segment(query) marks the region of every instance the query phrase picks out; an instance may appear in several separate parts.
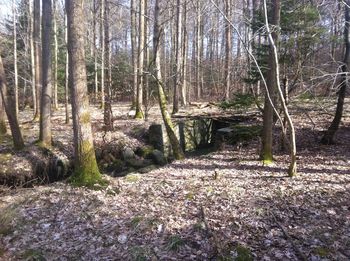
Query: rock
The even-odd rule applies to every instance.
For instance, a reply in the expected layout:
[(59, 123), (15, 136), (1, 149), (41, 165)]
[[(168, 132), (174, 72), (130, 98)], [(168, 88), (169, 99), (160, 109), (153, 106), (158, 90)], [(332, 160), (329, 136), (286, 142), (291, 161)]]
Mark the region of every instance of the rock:
[(144, 167), (138, 170), (139, 173), (144, 174), (152, 171), (158, 168), (157, 167), (156, 165), (150, 165), (145, 167)]
[(147, 146), (139, 147), (137, 148), (135, 152), (136, 154), (137, 155), (144, 158), (149, 158), (149, 157), (151, 153), (154, 149), (152, 146), (149, 146), (145, 145)]
[(148, 160), (133, 158), (135, 159), (130, 159), (126, 161), (127, 165), (136, 169), (138, 169), (143, 168), (152, 164), (152, 161)]
[(127, 115), (129, 117), (135, 117), (136, 113), (136, 110), (130, 110)]
[(122, 153), (122, 156), (125, 161), (128, 160), (133, 159), (135, 158), (135, 154), (133, 150), (131, 148), (127, 147), (125, 148), (124, 149)]
[(149, 128), (149, 133), (148, 131), (149, 137), (149, 143), (156, 149), (162, 152), (164, 152), (164, 147), (163, 132), (162, 125), (160, 124), (152, 124)]
[(158, 165), (159, 165), (163, 166), (167, 164), (167, 160), (162, 152), (158, 150), (154, 150), (153, 152), (152, 150), (150, 157), (151, 155), (151, 158), (154, 162), (155, 163)]

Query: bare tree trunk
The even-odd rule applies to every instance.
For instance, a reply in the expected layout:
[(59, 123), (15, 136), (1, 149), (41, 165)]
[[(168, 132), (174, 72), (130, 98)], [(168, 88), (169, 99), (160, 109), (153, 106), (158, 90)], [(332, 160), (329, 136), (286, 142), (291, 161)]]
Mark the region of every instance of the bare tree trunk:
[(226, 16), (229, 21), (226, 20), (225, 29), (225, 99), (227, 102), (230, 98), (231, 77), (231, 72), (232, 46), (232, 32), (230, 22), (232, 18), (231, 15), (231, 1), (229, 0), (225, 0), (225, 10)]
[(14, 85), (15, 97), (15, 101), (16, 117), (18, 117), (19, 106), (18, 83), (18, 72), (17, 53), (17, 21), (16, 17), (17, 13), (16, 8), (16, 4), (15, 0), (13, 0), (13, 44), (14, 64)]
[(160, 49), (159, 47), (161, 35), (161, 31), (159, 25), (159, 0), (155, 0), (155, 9), (154, 28), (153, 39), (154, 57), (155, 71), (154, 76), (157, 82), (159, 103), (160, 108), (163, 120), (172, 148), (175, 159), (184, 159), (184, 154), (182, 150), (178, 140), (175, 134), (173, 125), (169, 114), (167, 110), (166, 98), (164, 92), (161, 73), (160, 56)]
[(135, 118), (138, 119), (142, 119), (144, 118), (142, 106), (143, 102), (143, 88), (144, 83), (143, 79), (144, 67), (144, 51), (145, 25), (144, 27), (145, 19), (145, 0), (140, 0), (139, 2), (140, 6), (139, 21), (139, 35), (138, 62), (138, 75), (137, 94), (136, 111)]
[(348, 83), (347, 75), (349, 70), (350, 54), (350, 1), (346, 0), (344, 4), (345, 19), (344, 32), (344, 40), (345, 52), (342, 66), (341, 83), (340, 88), (338, 92), (338, 98), (336, 110), (335, 115), (331, 124), (325, 133), (320, 142), (327, 145), (334, 143), (334, 138), (335, 134), (339, 128), (341, 121), (343, 113), (344, 102), (346, 94), (346, 91)]
[(31, 80), (32, 90), (32, 94), (34, 118), (37, 113), (37, 107), (36, 86), (35, 79), (36, 81), (35, 71), (36, 73), (35, 64), (35, 52), (34, 47), (33, 32), (34, 24), (33, 5), (33, 0), (29, 0), (29, 25), (29, 35), (30, 47), (31, 67), (31, 75), (32, 79)]
[(52, 143), (51, 122), (52, 81), (51, 60), (51, 44), (52, 22), (52, 9), (51, 0), (47, 1), (43, 1), (42, 10), (42, 88), (40, 118), (40, 129), (39, 140), (43, 146), (47, 147), (51, 147)]
[(137, 52), (136, 23), (137, 19), (136, 18), (136, 9), (135, 11), (136, 5), (136, 0), (131, 0), (131, 26), (130, 30), (131, 36), (131, 52), (132, 58), (133, 78), (133, 94), (132, 107), (136, 108), (137, 98), (137, 78), (138, 80), (137, 74), (138, 70), (137, 69)]
[(109, 78), (111, 71), (110, 62), (110, 51), (111, 53), (109, 39), (110, 38), (109, 27), (109, 2), (110, 1), (106, 0), (104, 6), (104, 11), (103, 9), (104, 15), (104, 22), (103, 20), (104, 26), (103, 30), (104, 40), (103, 38), (105, 50), (104, 55), (105, 55), (104, 59), (103, 59), (105, 63), (109, 63), (108, 64), (103, 66), (104, 69), (108, 67), (108, 79), (106, 83), (105, 96), (104, 117), (105, 130), (113, 130), (113, 119), (111, 103), (111, 81), (110, 76)]
[(2, 97), (1, 93), (0, 96), (0, 135), (6, 134), (7, 130), (6, 123), (6, 115), (4, 103)]
[(197, 99), (201, 99), (202, 94), (201, 83), (201, 69), (200, 69), (202, 65), (201, 62), (201, 48), (202, 50), (201, 44), (202, 40), (201, 29), (202, 24), (201, 3), (200, 1), (197, 2), (196, 19), (196, 83)]
[(187, 106), (187, 39), (187, 25), (186, 27), (187, 19), (187, 5), (186, 0), (183, 4), (183, 17), (181, 33), (182, 33), (182, 44), (181, 42), (182, 48), (182, 54), (181, 52), (182, 58), (182, 79), (180, 87), (180, 93), (181, 105), (183, 106)]
[(7, 116), (11, 131), (14, 145), (14, 148), (18, 150), (24, 148), (24, 143), (16, 114), (16, 110), (14, 106), (12, 105), (15, 103), (15, 99), (13, 89), (7, 89), (7, 87), (5, 73), (1, 56), (0, 57), (0, 89), (3, 105), (4, 103), (5, 111)]
[(179, 87), (181, 86), (182, 76), (182, 70), (181, 68), (182, 64), (181, 55), (182, 39), (181, 41), (182, 35), (182, 15), (181, 4), (182, 6), (181, 0), (177, 0), (176, 11), (176, 15), (175, 36), (174, 45), (173, 47), (175, 52), (174, 73), (174, 84), (173, 109), (172, 113), (175, 114), (179, 111)]
[(53, 106), (55, 110), (58, 110), (58, 38), (57, 33), (58, 35), (57, 28), (57, 10), (56, 1), (54, 0), (50, 0), (52, 1), (53, 13), (53, 18), (54, 46), (54, 64), (53, 68), (54, 72), (54, 78), (53, 83), (54, 81), (53, 88)]
[(97, 0), (93, 0), (93, 47), (94, 65), (94, 88), (95, 86), (94, 94), (95, 102), (97, 102), (98, 98), (98, 54), (96, 44), (97, 46), (97, 40), (96, 42), (97, 34), (97, 28), (96, 30), (97, 22), (96, 24), (97, 16), (97, 9), (98, 11), (97, 4)]
[[(65, 122), (67, 125), (70, 121), (69, 108), (69, 61), (68, 42), (68, 33), (67, 14), (65, 9), (65, 37), (66, 51), (66, 55), (65, 74)], [(97, 71), (96, 74), (94, 75), (97, 75)]]
[(101, 107), (104, 111), (105, 105), (105, 56), (106, 51), (105, 48), (106, 48), (105, 43), (105, 33), (104, 29), (105, 19), (105, 11), (104, 13), (105, 8), (105, 4), (106, 0), (101, 0), (100, 5), (101, 3), (100, 10), (101, 17), (100, 21), (100, 25), (101, 45)]
[(73, 121), (74, 139), (75, 165), (75, 169), (72, 178), (72, 182), (78, 185), (92, 186), (97, 183), (101, 183), (102, 179), (96, 160), (92, 133), (87, 84), (87, 79), (85, 63), (84, 38), (86, 30), (85, 23), (84, 24), (83, 4), (84, 0), (66, 0), (66, 4), (68, 31), (69, 70), (69, 84), (71, 92), (71, 97)]
[(40, 29), (40, 0), (34, 0), (33, 15), (34, 19), (33, 34), (34, 48), (35, 70), (35, 74), (36, 104), (36, 110), (34, 114), (34, 120), (38, 120), (39, 119), (40, 111), (40, 101), (42, 85), (42, 72), (41, 67), (42, 69), (41, 58), (42, 55), (41, 50)]
[[(273, 161), (273, 150), (272, 152), (273, 144), (273, 129), (274, 121), (273, 117), (274, 113), (273, 106), (270, 101), (269, 96), (271, 97), (271, 100), (275, 106), (276, 104), (277, 80), (278, 80), (275, 76), (277, 72), (276, 63), (274, 59), (274, 52), (273, 48), (270, 43), (269, 59), (268, 63), (269, 65), (269, 69), (267, 75), (267, 86), (269, 95), (265, 93), (265, 102), (263, 114), (263, 122), (262, 145), (261, 158), (267, 165)], [(280, 21), (280, 4), (279, 0), (274, 0), (272, 10), (272, 18), (271, 22), (272, 26), (278, 28)], [(271, 34), (274, 42), (277, 43), (278, 41), (278, 33), (275, 29)]]
[[(296, 157), (296, 148), (295, 131), (293, 123), (289, 113), (280, 83), (280, 74), (278, 54), (277, 48), (278, 40), (278, 32), (274, 32), (275, 36), (271, 32), (268, 20), (267, 7), (266, 0), (264, 0), (264, 10), (266, 30), (267, 30), (270, 46), (271, 51), (272, 55), (270, 57), (273, 61), (273, 69), (274, 75), (272, 75), (276, 84), (277, 92), (282, 104), (282, 108), (285, 116), (287, 120), (290, 133), (290, 153), (291, 161), (288, 172), (289, 176), (291, 177), (295, 176), (297, 172)], [(274, 25), (279, 26), (280, 22), (281, 0), (273, 0), (274, 8)]]

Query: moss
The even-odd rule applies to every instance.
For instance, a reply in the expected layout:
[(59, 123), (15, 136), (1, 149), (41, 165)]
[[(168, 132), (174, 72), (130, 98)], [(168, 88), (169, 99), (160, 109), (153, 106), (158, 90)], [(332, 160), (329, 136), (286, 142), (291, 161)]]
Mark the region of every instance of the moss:
[(78, 166), (75, 166), (75, 169), (70, 181), (74, 186), (85, 186), (90, 188), (94, 188), (96, 184), (104, 186), (108, 183), (102, 177), (97, 164), (92, 144), (88, 141), (84, 141), (80, 149), (82, 155), (79, 161)]
[(129, 252), (132, 257), (132, 260), (137, 261), (144, 261), (149, 260), (147, 252), (148, 251), (139, 246), (135, 246), (130, 248)]
[(143, 115), (142, 111), (138, 110), (140, 111), (137, 111), (134, 118), (137, 119), (144, 119), (144, 115)]
[(140, 180), (140, 175), (134, 174), (132, 175), (130, 175), (126, 176), (125, 181), (132, 183), (134, 183)]
[(132, 228), (134, 228), (134, 229), (139, 226), (139, 225), (143, 220), (144, 218), (141, 216), (136, 216), (132, 218), (131, 223)]
[(1, 135), (6, 134), (7, 131), (5, 122), (4, 121), (0, 121), (0, 133)]
[(45, 261), (46, 259), (41, 251), (32, 249), (28, 249), (23, 252), (21, 256), (21, 259), (26, 260), (32, 260), (41, 261)]
[(15, 210), (12, 208), (6, 208), (0, 210), (0, 235), (6, 236), (7, 235), (11, 233), (12, 233), (13, 229), (12, 221), (14, 220), (17, 214)]
[(324, 247), (318, 247), (316, 248), (315, 248), (313, 252), (317, 255), (323, 258), (325, 258), (330, 254), (330, 250)]
[(91, 121), (91, 117), (89, 112), (84, 112), (83, 114), (82, 112), (81, 118), (81, 122), (84, 124), (90, 123)]
[(236, 251), (237, 255), (235, 259), (235, 261), (252, 261), (254, 260), (251, 252), (250, 249), (241, 245), (239, 245), (236, 247)]

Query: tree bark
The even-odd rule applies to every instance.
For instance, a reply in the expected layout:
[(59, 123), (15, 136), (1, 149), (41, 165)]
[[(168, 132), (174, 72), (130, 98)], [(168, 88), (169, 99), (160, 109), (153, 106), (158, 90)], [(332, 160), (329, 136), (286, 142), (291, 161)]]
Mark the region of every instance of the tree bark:
[(174, 84), (173, 109), (172, 113), (175, 114), (179, 111), (179, 87), (181, 86), (182, 74), (182, 68), (181, 70), (182, 63), (181, 56), (182, 39), (181, 41), (182, 35), (182, 15), (181, 4), (182, 6), (181, 0), (177, 0), (176, 11), (176, 16), (175, 35), (174, 46), (175, 54), (174, 71), (173, 69), (174, 77)]
[(54, 63), (53, 69), (54, 73), (53, 88), (53, 106), (55, 110), (58, 110), (58, 41), (57, 22), (57, 5), (55, 0), (50, 0), (52, 1), (53, 15), (53, 26), (54, 46)]
[(15, 95), (13, 91), (13, 89), (7, 89), (7, 87), (5, 73), (1, 56), (0, 57), (0, 89), (3, 105), (4, 103), (5, 111), (7, 116), (11, 131), (14, 145), (14, 148), (18, 150), (24, 148), (24, 143), (16, 114), (16, 109), (13, 105), (15, 102)]
[[(70, 121), (69, 108), (69, 61), (68, 42), (68, 33), (67, 14), (65, 9), (65, 37), (66, 51), (66, 55), (65, 74), (65, 122), (67, 125)], [(97, 73), (96, 74), (97, 76)]]
[[(295, 176), (297, 172), (296, 157), (296, 146), (295, 131), (293, 123), (287, 107), (286, 103), (281, 86), (280, 81), (280, 74), (278, 54), (277, 46), (278, 42), (278, 33), (276, 30), (274, 33), (275, 35), (271, 32), (268, 20), (267, 7), (266, 0), (264, 0), (264, 4), (265, 22), (267, 32), (270, 45), (270, 52), (273, 54), (269, 57), (272, 59), (274, 75), (270, 75), (273, 77), (276, 84), (276, 88), (278, 96), (281, 101), (282, 107), (283, 112), (286, 118), (290, 132), (290, 152), (291, 162), (289, 167), (288, 174), (291, 177)], [(280, 16), (281, 6), (281, 0), (273, 0), (274, 8), (274, 20), (276, 27), (279, 27)]]
[(100, 12), (101, 16), (100, 23), (101, 45), (101, 107), (104, 111), (105, 105), (105, 60), (106, 56), (105, 54), (106, 52), (105, 47), (106, 49), (105, 42), (105, 32), (104, 28), (105, 22), (105, 4), (106, 0), (101, 0)]
[(232, 31), (230, 23), (231, 19), (232, 19), (231, 14), (231, 1), (229, 0), (225, 0), (225, 13), (228, 20), (226, 20), (225, 29), (225, 81), (225, 101), (228, 101), (230, 98), (231, 76), (231, 72), (232, 46)]
[(84, 38), (86, 30), (84, 19), (83, 4), (84, 0), (66, 0), (66, 4), (68, 31), (69, 70), (69, 84), (71, 92), (71, 97), (73, 121), (74, 141), (75, 163), (75, 169), (72, 178), (72, 183), (79, 185), (93, 186), (95, 184), (101, 182), (102, 178), (97, 165), (94, 148), (89, 105), (89, 100), (87, 86), (87, 79), (85, 62)]
[(51, 51), (51, 44), (52, 22), (52, 8), (51, 1), (43, 0), (42, 3), (42, 92), (41, 99), (40, 122), (40, 129), (39, 140), (43, 146), (47, 147), (51, 147), (52, 143), (51, 122), (51, 113), (52, 91)]
[(17, 13), (16, 8), (16, 4), (15, 0), (13, 0), (13, 44), (14, 64), (14, 85), (15, 97), (15, 101), (16, 117), (18, 117), (19, 105), (19, 96), (18, 94), (19, 92), (18, 87), (19, 89), (18, 82), (18, 72), (17, 53), (17, 21), (16, 17)]
[(30, 47), (31, 67), (31, 75), (32, 79), (31, 80), (32, 90), (32, 94), (34, 118), (38, 111), (37, 107), (36, 86), (36, 78), (35, 74), (36, 70), (35, 65), (35, 52), (33, 34), (34, 23), (33, 6), (33, 0), (29, 0), (29, 35)]
[(6, 123), (6, 118), (5, 118), (6, 116), (5, 109), (2, 97), (2, 95), (0, 95), (0, 135), (6, 134), (7, 130)]
[(109, 63), (103, 66), (104, 69), (108, 68), (108, 76), (107, 81), (103, 81), (106, 83), (105, 94), (104, 118), (105, 131), (106, 130), (110, 131), (113, 130), (113, 119), (111, 101), (111, 78), (109, 77), (111, 72), (110, 68), (110, 51), (111, 53), (109, 39), (110, 39), (109, 24), (109, 2), (110, 1), (106, 0), (104, 4), (104, 29), (103, 27), (104, 33), (104, 40), (103, 38), (105, 50), (104, 55), (105, 55), (104, 60), (105, 63)]
[(137, 78), (138, 80), (137, 73), (137, 48), (136, 27), (136, 20), (137, 22), (136, 15), (136, 0), (131, 0), (131, 26), (130, 30), (131, 44), (132, 67), (133, 69), (133, 83), (132, 81), (133, 87), (133, 94), (132, 105), (133, 109), (135, 107), (136, 109), (137, 97)]
[(142, 107), (143, 101), (143, 87), (144, 83), (143, 79), (144, 67), (144, 49), (145, 29), (145, 25), (144, 27), (145, 19), (145, 0), (140, 0), (139, 2), (140, 6), (139, 21), (139, 35), (138, 62), (138, 75), (137, 94), (136, 111), (135, 118), (138, 119), (143, 119), (144, 115)]
[[(262, 144), (261, 159), (267, 164), (273, 161), (273, 132), (274, 118), (273, 120), (274, 112), (273, 107), (267, 94), (265, 94), (265, 99), (263, 115), (263, 123)], [(276, 63), (274, 60), (274, 51), (270, 44), (269, 56), (269, 60), (268, 62), (269, 68), (266, 81), (267, 83), (267, 91), (274, 105), (276, 105), (277, 78), (275, 76), (277, 72)], [(280, 23), (280, 4), (279, 0), (273, 0), (272, 5), (272, 15), (271, 24), (274, 28), (278, 28)], [(271, 34), (274, 42), (277, 43), (278, 41), (278, 33), (275, 29)]]
[(34, 120), (38, 120), (39, 119), (40, 111), (40, 101), (42, 85), (42, 72), (41, 67), (42, 69), (41, 58), (42, 55), (41, 50), (40, 29), (40, 0), (34, 0), (33, 14), (34, 18), (33, 34), (34, 48), (35, 71), (35, 75), (36, 103), (36, 110), (34, 114)]
[(154, 11), (155, 15), (154, 22), (153, 45), (154, 51), (153, 55), (155, 70), (154, 76), (157, 83), (158, 91), (158, 96), (159, 104), (163, 120), (167, 133), (173, 152), (175, 159), (184, 159), (184, 154), (182, 150), (179, 142), (175, 134), (173, 124), (170, 116), (167, 110), (167, 105), (166, 98), (164, 92), (161, 72), (160, 57), (160, 52), (159, 43), (160, 45), (161, 32), (159, 24), (159, 0), (155, 0), (155, 9)]
[(346, 91), (348, 83), (347, 74), (349, 71), (348, 66), (349, 68), (350, 56), (350, 1), (347, 0), (344, 5), (345, 18), (344, 33), (344, 40), (345, 52), (343, 60), (342, 68), (341, 81), (340, 88), (338, 92), (338, 97), (336, 110), (335, 115), (331, 124), (327, 130), (324, 134), (321, 140), (321, 143), (327, 145), (334, 144), (334, 138), (335, 134), (339, 128), (341, 121), (343, 113), (344, 102), (346, 94)]

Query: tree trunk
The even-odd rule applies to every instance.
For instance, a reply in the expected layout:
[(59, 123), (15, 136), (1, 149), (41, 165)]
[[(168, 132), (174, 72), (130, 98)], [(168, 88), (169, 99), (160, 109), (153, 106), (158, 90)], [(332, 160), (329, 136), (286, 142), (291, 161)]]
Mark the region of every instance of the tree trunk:
[(186, 107), (187, 105), (187, 37), (187, 29), (186, 25), (187, 21), (187, 5), (186, 0), (183, 4), (183, 17), (181, 33), (182, 33), (182, 44), (181, 42), (182, 50), (182, 54), (181, 52), (182, 60), (182, 74), (181, 72), (182, 78), (180, 88), (180, 93), (181, 105)]
[(145, 21), (145, 0), (140, 0), (139, 2), (140, 6), (139, 21), (139, 35), (138, 62), (138, 75), (137, 94), (136, 111), (135, 118), (138, 119), (143, 119), (144, 117), (142, 108), (143, 100), (143, 87), (144, 83), (143, 79), (144, 65), (144, 49), (145, 27), (144, 25)]
[(13, 45), (14, 65), (14, 85), (15, 97), (15, 101), (16, 117), (18, 117), (19, 106), (19, 102), (18, 87), (19, 89), (18, 82), (18, 72), (17, 53), (17, 23), (16, 14), (17, 16), (16, 8), (16, 4), (15, 0), (13, 0)]
[(58, 110), (58, 41), (57, 22), (57, 10), (56, 1), (54, 0), (50, 0), (52, 1), (53, 13), (53, 18), (54, 46), (54, 64), (53, 68), (54, 72), (54, 78), (53, 83), (54, 81), (53, 88), (53, 106), (55, 110)]
[(104, 27), (105, 21), (105, 4), (106, 0), (101, 0), (100, 12), (101, 16), (100, 23), (101, 46), (101, 107), (104, 111), (105, 105), (105, 59), (106, 55), (105, 54), (106, 52), (105, 47), (106, 49), (105, 42), (105, 32)]
[[(278, 32), (271, 33), (270, 28), (268, 21), (267, 7), (266, 0), (264, 0), (264, 4), (265, 22), (267, 32), (270, 45), (270, 51), (272, 54), (270, 57), (272, 61), (273, 65), (273, 69), (274, 75), (270, 75), (274, 78), (274, 83), (276, 83), (276, 87), (279, 99), (281, 100), (282, 108), (285, 116), (287, 120), (290, 133), (290, 153), (291, 161), (288, 172), (289, 176), (291, 177), (295, 176), (297, 172), (296, 157), (296, 146), (295, 131), (293, 123), (289, 113), (283, 93), (280, 82), (280, 74), (278, 54), (277, 48), (278, 42)], [(280, 22), (281, 0), (273, 0), (274, 10), (274, 24), (278, 29)]]
[(5, 73), (1, 56), (0, 57), (0, 90), (2, 99), (5, 109), (5, 111), (7, 116), (11, 131), (14, 145), (14, 148), (18, 150), (24, 148), (24, 143), (16, 114), (16, 108), (12, 105), (15, 103), (15, 99), (13, 89), (7, 89), (7, 87)]
[(230, 22), (232, 18), (231, 15), (231, 1), (229, 0), (225, 0), (225, 14), (228, 20), (226, 20), (225, 29), (225, 101), (227, 101), (230, 99), (231, 71), (231, 67), (232, 51), (231, 53), (232, 47), (232, 39), (231, 41), (232, 36), (232, 32)]
[(36, 70), (35, 63), (35, 55), (33, 33), (34, 24), (33, 5), (33, 0), (29, 0), (29, 35), (30, 47), (31, 67), (31, 75), (32, 79), (31, 80), (32, 90), (32, 94), (34, 118), (38, 111), (37, 107), (36, 86), (36, 78), (35, 74)]
[(6, 123), (6, 118), (5, 118), (6, 116), (4, 104), (2, 99), (2, 95), (0, 95), (0, 135), (6, 134), (7, 130)]
[[(66, 51), (66, 55), (65, 74), (65, 122), (67, 125), (70, 121), (69, 108), (69, 61), (68, 42), (68, 33), (67, 14), (65, 9), (65, 37)], [(96, 74), (97, 76), (97, 73)]]
[[(273, 132), (274, 118), (273, 120), (274, 112), (273, 107), (267, 94), (265, 94), (265, 101), (263, 115), (263, 123), (262, 144), (261, 159), (267, 164), (273, 162), (273, 150), (272, 152), (273, 144)], [(268, 63), (269, 69), (267, 73), (267, 87), (269, 95), (274, 105), (276, 105), (277, 80), (275, 76), (277, 72), (276, 64), (274, 60), (274, 51), (270, 44), (270, 46)], [(280, 5), (279, 0), (274, 0), (272, 6), (272, 16), (271, 25), (277, 28), (279, 27), (280, 19)], [(278, 33), (275, 29), (271, 34), (274, 42), (277, 43), (278, 41)]]
[(104, 120), (105, 130), (109, 131), (113, 130), (113, 119), (111, 103), (111, 80), (109, 76), (111, 72), (110, 67), (110, 51), (111, 53), (109, 39), (110, 38), (109, 27), (109, 2), (110, 1), (106, 0), (104, 6), (104, 29), (103, 27), (104, 33), (104, 44), (105, 50), (104, 55), (105, 55), (104, 59), (103, 59), (105, 63), (109, 63), (108, 64), (103, 66), (104, 69), (108, 68), (108, 77), (107, 81), (103, 81), (106, 83), (105, 96), (104, 116)]
[(341, 121), (343, 113), (344, 102), (346, 94), (346, 90), (348, 82), (347, 78), (348, 68), (350, 60), (350, 1), (348, 0), (344, 3), (345, 15), (344, 36), (344, 40), (345, 52), (342, 67), (341, 81), (340, 88), (338, 92), (338, 97), (336, 110), (335, 115), (331, 124), (325, 133), (321, 140), (321, 143), (327, 145), (334, 143), (334, 138), (335, 134), (339, 128)]
[(51, 147), (52, 142), (51, 125), (51, 111), (52, 87), (51, 54), (51, 44), (52, 22), (52, 9), (51, 0), (47, 1), (42, 1), (42, 92), (41, 99), (40, 122), (40, 129), (39, 140), (43, 146), (47, 147)]
[(132, 58), (133, 78), (133, 83), (132, 81), (133, 87), (133, 92), (132, 107), (136, 109), (137, 97), (137, 70), (137, 50), (136, 25), (136, 20), (137, 22), (136, 15), (136, 9), (135, 11), (136, 5), (136, 0), (131, 0), (131, 26), (130, 30), (131, 38), (131, 52)]
[(75, 169), (72, 178), (72, 183), (79, 185), (93, 186), (95, 184), (101, 182), (102, 178), (97, 165), (95, 154), (91, 124), (91, 118), (90, 114), (88, 93), (87, 86), (87, 79), (85, 62), (84, 39), (86, 29), (84, 19), (83, 4), (84, 0), (66, 0), (66, 6), (68, 30), (69, 71), (69, 84), (71, 92), (71, 97), (73, 121), (74, 141), (75, 163)]
[(36, 103), (36, 110), (34, 114), (34, 120), (38, 120), (39, 119), (40, 111), (40, 101), (42, 85), (42, 77), (41, 50), (40, 29), (40, 0), (34, 0), (33, 14), (34, 18), (33, 34), (34, 48), (35, 71), (35, 75)]
[(184, 159), (184, 154), (182, 150), (178, 140), (175, 134), (173, 125), (169, 114), (167, 110), (167, 106), (166, 99), (164, 92), (161, 73), (160, 56), (160, 49), (159, 47), (161, 35), (161, 31), (159, 25), (159, 0), (155, 0), (155, 7), (154, 14), (155, 12), (154, 25), (153, 42), (154, 54), (154, 58), (153, 56), (154, 61), (155, 71), (154, 76), (157, 83), (159, 104), (163, 120), (167, 133), (173, 152), (175, 159)]
[(182, 74), (182, 68), (181, 70), (182, 63), (181, 56), (182, 39), (181, 41), (182, 35), (182, 15), (181, 4), (182, 6), (181, 0), (177, 0), (176, 11), (176, 18), (175, 33), (174, 48), (175, 54), (174, 71), (173, 69), (174, 75), (174, 84), (173, 109), (172, 113), (175, 114), (179, 111), (179, 87), (181, 86)]

